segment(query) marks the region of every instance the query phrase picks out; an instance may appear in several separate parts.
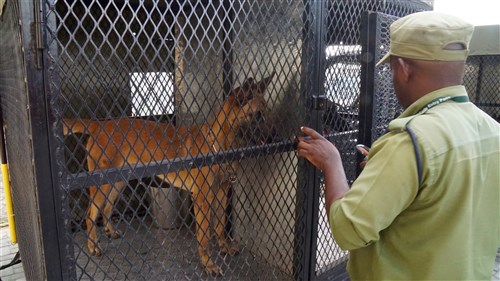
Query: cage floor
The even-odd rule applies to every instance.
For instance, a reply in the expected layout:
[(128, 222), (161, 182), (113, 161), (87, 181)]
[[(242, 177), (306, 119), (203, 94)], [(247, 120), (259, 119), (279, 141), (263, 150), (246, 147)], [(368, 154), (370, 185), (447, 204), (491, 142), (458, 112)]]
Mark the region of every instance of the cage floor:
[(74, 248), (76, 263), (76, 280), (253, 280), (293, 280), (292, 276), (271, 265), (263, 258), (253, 254), (242, 242), (238, 243), (239, 255), (231, 256), (218, 253), (217, 248), (212, 244), (212, 260), (223, 269), (224, 275), (217, 277), (209, 276), (204, 270), (196, 250), (196, 242), (194, 236), (194, 227), (189, 228), (184, 226), (177, 229), (164, 229), (156, 227), (151, 220), (138, 218), (128, 222), (121, 221), (115, 224), (122, 233), (122, 238), (112, 240), (106, 237), (103, 232), (103, 227), (98, 228), (100, 244), (104, 254), (100, 257), (90, 256), (86, 248), (86, 235), (85, 231), (74, 232)]

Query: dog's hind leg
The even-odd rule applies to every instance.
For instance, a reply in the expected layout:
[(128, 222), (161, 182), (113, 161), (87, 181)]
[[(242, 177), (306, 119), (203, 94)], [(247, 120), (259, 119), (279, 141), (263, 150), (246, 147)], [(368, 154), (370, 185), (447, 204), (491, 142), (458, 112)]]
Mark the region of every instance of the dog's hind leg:
[(126, 181), (115, 182), (113, 185), (107, 185), (106, 188), (110, 187), (110, 190), (104, 190), (103, 186), (103, 192), (108, 195), (105, 201), (103, 212), (103, 221), (105, 228), (105, 232), (107, 236), (113, 239), (121, 238), (121, 232), (115, 228), (111, 222), (111, 218), (113, 207), (118, 197), (124, 189), (126, 185)]
[(226, 211), (229, 204), (228, 193), (232, 185), (228, 180), (224, 180), (220, 185), (217, 191), (217, 195), (215, 201), (213, 205), (216, 210), (216, 215), (214, 219), (216, 236), (219, 248), (222, 253), (228, 254), (233, 256), (239, 254), (239, 252), (236, 245), (229, 240), (225, 230), (226, 227), (227, 217)]
[(208, 190), (205, 190), (194, 195), (194, 212), (196, 220), (196, 236), (198, 244), (198, 253), (200, 257), (202, 263), (205, 267), (206, 272), (210, 275), (215, 276), (222, 275), (222, 271), (220, 267), (216, 266), (213, 262), (210, 257), (210, 247), (209, 243), (210, 237), (210, 229), (211, 205), (214, 199), (213, 193), (208, 187)]
[(89, 207), (85, 221), (86, 221), (86, 229), (88, 237), (87, 247), (91, 255), (96, 256), (100, 256), (102, 253), (102, 251), (98, 244), (97, 231), (97, 219), (99, 212), (102, 208), (104, 204), (106, 199), (104, 193), (100, 189), (95, 186), (91, 186), (89, 189)]

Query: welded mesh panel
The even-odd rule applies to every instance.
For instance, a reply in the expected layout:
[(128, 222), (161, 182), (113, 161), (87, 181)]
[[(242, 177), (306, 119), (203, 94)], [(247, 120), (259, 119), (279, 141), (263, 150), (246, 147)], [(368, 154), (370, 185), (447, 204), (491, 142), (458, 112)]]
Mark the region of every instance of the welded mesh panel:
[(500, 123), (500, 80), (498, 79), (500, 72), (500, 55), (485, 55), (483, 56), (469, 56), (467, 60), (463, 82), (467, 90), (470, 100)]
[[(346, 154), (344, 166), (346, 167), (348, 178), (352, 183), (356, 174), (356, 156), (353, 144), (356, 140), (347, 141), (358, 131), (358, 120), (360, 96), (361, 72), (361, 62), (360, 29), (361, 15), (367, 11), (379, 11), (392, 16), (403, 16), (411, 13), (433, 9), (430, 5), (422, 1), (330, 1), (328, 7), (326, 49), (325, 53), (326, 63), (324, 88), (327, 99), (327, 109), (323, 118), (325, 131), (334, 135), (333, 141), (339, 144), (339, 149)], [(397, 110), (397, 104), (391, 95), (392, 86), (389, 80), (384, 79), (389, 82), (378, 86), (383, 93), (375, 103), (378, 107), (373, 110), (382, 119), (373, 121), (378, 124), (385, 124), (395, 116)], [(377, 45), (382, 46), (387, 46), (389, 38), (384, 34), (378, 40)], [(379, 30), (388, 31), (390, 22), (381, 22)], [(376, 74), (383, 78), (387, 74), (383, 71)], [(335, 139), (335, 135), (339, 135), (339, 139)], [(377, 133), (374, 139), (381, 134)]]
[[(388, 46), (388, 37), (385, 33), (395, 16), (402, 16), (419, 11), (429, 10), (433, 7), (421, 1), (330, 1), (328, 5), (327, 30), (325, 57), (325, 82), (324, 89), (327, 100), (327, 108), (323, 117), (323, 127), (330, 140), (335, 144), (341, 153), (349, 184), (354, 181), (358, 166), (355, 145), (357, 141), (359, 126), (359, 112), (361, 77), (361, 61), (360, 24), (362, 14), (367, 11), (380, 11), (394, 16), (389, 16), (387, 20), (381, 22), (378, 28), (383, 35), (378, 37), (377, 46)], [(373, 135), (374, 140), (383, 133), (387, 124), (400, 110), (392, 91), (392, 80), (390, 76), (390, 69), (377, 70), (376, 89), (373, 101), (374, 106)], [(320, 195), (319, 222), (317, 248), (317, 261), (316, 270), (317, 276), (327, 271), (336, 271), (332, 274), (339, 274), (341, 269), (335, 269), (339, 264), (343, 265), (347, 258), (347, 252), (341, 250), (331, 236), (324, 208), (324, 197)]]
[[(469, 95), (470, 100), (484, 111), (497, 120), (499, 120), (500, 100), (499, 91), (500, 87), (500, 83), (497, 78), (498, 74), (500, 56), (492, 55), (484, 56), (469, 56), (466, 62), (466, 66), (463, 81)], [(388, 63), (377, 67), (375, 73), (375, 80), (373, 106), (372, 133), (372, 142), (385, 133), (388, 123), (402, 112), (403, 108), (399, 105), (395, 96), (392, 81), (392, 73)], [(381, 46), (375, 54), (377, 63), (389, 49), (389, 28), (391, 23), (397, 19), (397, 17), (379, 13), (377, 19), (377, 27), (376, 46)]]
[(302, 1), (224, 1), (58, 1), (53, 5), (47, 1), (49, 56), (54, 65), (48, 72), (51, 101), (58, 129), (55, 133), (60, 149), (58, 157), (66, 211), (77, 280), (163, 280), (206, 279), (224, 273), (222, 280), (288, 280), (294, 277), (296, 256), (304, 253), (295, 253), (297, 215), (297, 160), (293, 150), (293, 138), (304, 119), (304, 107), (301, 97), (302, 35), (304, 5)]
[[(373, 102), (371, 136), (371, 141), (372, 143), (382, 135), (385, 133), (389, 122), (399, 115), (404, 110), (399, 104), (395, 95), (392, 80), (392, 72), (388, 64), (384, 64), (376, 67), (375, 76)], [(379, 13), (377, 19), (377, 23), (376, 46), (383, 46), (375, 52), (375, 62), (378, 62), (389, 49), (390, 40), (389, 33), (390, 24), (399, 18), (397, 17)]]
[[(21, 39), (21, 29), (18, 23), (20, 18), (19, 3), (15, 1), (8, 1), (3, 8), (3, 13), (0, 20), (0, 104), (0, 118), (3, 118), (0, 130), (4, 130), (6, 150), (8, 165), (8, 174), (1, 175), (9, 178), (12, 191), (12, 198), (15, 217), (15, 225), (17, 232), (17, 239), (24, 268), (24, 276), (29, 280), (33, 280), (43, 278), (44, 274), (41, 262), (43, 258), (43, 246), (40, 240), (41, 235), (41, 229), (38, 218), (39, 214), (38, 199), (35, 193), (36, 188), (34, 171), (32, 161), (33, 157), (33, 144), (31, 139), (26, 136), (33, 135), (27, 109), (28, 101), (28, 92), (25, 81), (26, 74), (23, 47)], [(1, 253), (2, 258), (6, 255), (3, 248)], [(1, 272), (7, 274), (6, 270)]]

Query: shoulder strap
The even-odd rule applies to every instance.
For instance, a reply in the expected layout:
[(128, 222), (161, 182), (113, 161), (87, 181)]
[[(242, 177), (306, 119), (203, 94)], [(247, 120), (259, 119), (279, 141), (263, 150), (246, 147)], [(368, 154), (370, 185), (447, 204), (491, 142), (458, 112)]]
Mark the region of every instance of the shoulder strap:
[(406, 130), (408, 133), (411, 139), (414, 148), (415, 158), (416, 156), (417, 172), (418, 175), (419, 191), (422, 186), (422, 164), (419, 147), (418, 146), (417, 139), (415, 134), (409, 125), (409, 121), (405, 126)]
[(421, 109), (416, 115), (408, 119), (405, 125), (405, 128), (409, 135), (412, 141), (416, 158), (417, 169), (419, 185), (419, 190), (422, 185), (423, 170), (422, 172), (422, 163), (416, 135), (409, 125), (410, 122), (416, 117), (425, 113), (430, 109), (446, 101), (450, 100), (457, 103), (464, 103), (469, 101), (468, 96), (445, 96), (443, 97), (439, 97), (433, 100)]

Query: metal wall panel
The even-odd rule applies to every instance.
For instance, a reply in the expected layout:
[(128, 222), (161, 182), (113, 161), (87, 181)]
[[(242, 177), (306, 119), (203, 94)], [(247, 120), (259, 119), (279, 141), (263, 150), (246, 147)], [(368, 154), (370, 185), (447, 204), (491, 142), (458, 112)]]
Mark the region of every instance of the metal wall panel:
[[(41, 227), (39, 223), (34, 223), (38, 216), (38, 202), (36, 196), (35, 176), (31, 161), (33, 151), (30, 139), (25, 137), (31, 134), (28, 112), (25, 106), (28, 100), (26, 86), (24, 82), (26, 75), (22, 51), (21, 28), (16, 22), (20, 16), (19, 5), (9, 0), (4, 8), (0, 30), (1, 35), (0, 42), (0, 89), (2, 118), (5, 126), (1, 129), (5, 131), (5, 143), (17, 145), (7, 145), (7, 153), (9, 162), (9, 175), (11, 180), (14, 214), (24, 213), (22, 216), (15, 216), (20, 254), (26, 258), (23, 263), (30, 266), (30, 270), (25, 271), (26, 278), (30, 278), (44, 275), (44, 269), (43, 264), (39, 264), (37, 260), (42, 260), (43, 254), (41, 236)], [(33, 245), (29, 249), (28, 245)]]
[[(58, 121), (54, 127), (60, 149), (57, 159), (61, 176), (62, 201), (68, 217), (67, 234), (76, 264), (74, 279), (203, 279), (224, 273), (224, 279), (233, 280), (261, 278), (278, 280), (293, 279), (295, 274), (297, 202), (297, 159), (293, 151), (293, 137), (305, 119), (301, 114), (290, 114), (289, 107), (303, 108), (300, 77), (302, 32), (304, 7), (301, 1), (277, 2), (258, 1), (232, 2), (175, 2), (65, 1), (55, 3), (48, 18), (51, 47), (48, 56), (54, 58), (54, 63), (47, 76), (56, 78), (50, 86), (54, 114)], [(110, 220), (122, 234), (116, 240), (107, 238), (100, 225)], [(63, 137), (63, 131), (81, 133), (72, 120), (85, 120), (83, 137)], [(99, 215), (84, 223), (88, 204), (98, 206)], [(113, 212), (100, 218), (106, 203), (113, 205)], [(237, 240), (238, 255), (232, 255), (235, 249), (225, 244)], [(154, 175), (167, 175), (166, 184)], [(101, 192), (106, 184), (110, 184), (110, 192)], [(95, 192), (86, 190), (88, 186), (98, 186)], [(258, 110), (247, 116), (245, 110)], [(234, 115), (246, 117), (239, 121)], [(234, 175), (236, 182), (227, 181)], [(134, 122), (134, 127), (122, 125)], [(119, 236), (113, 230), (110, 236)]]

